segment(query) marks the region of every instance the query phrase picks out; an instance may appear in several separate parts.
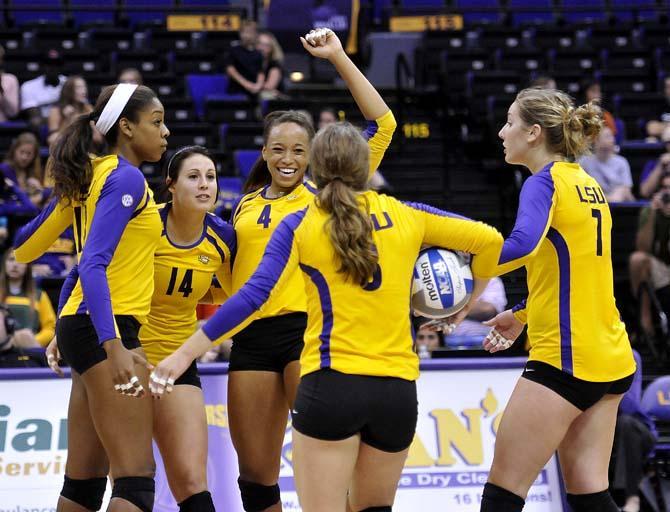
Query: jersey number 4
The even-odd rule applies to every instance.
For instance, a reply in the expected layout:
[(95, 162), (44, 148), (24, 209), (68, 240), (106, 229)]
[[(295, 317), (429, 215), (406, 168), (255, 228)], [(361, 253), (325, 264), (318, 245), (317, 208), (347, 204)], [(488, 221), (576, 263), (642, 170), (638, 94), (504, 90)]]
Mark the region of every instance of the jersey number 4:
[(257, 224), (262, 224), (264, 228), (268, 228), (271, 222), (271, 206), (272, 205), (269, 204), (265, 205), (257, 221)]
[[(185, 298), (191, 294), (193, 290), (192, 286), (193, 270), (188, 268), (185, 272), (177, 291), (182, 293)], [(173, 266), (166, 294), (167, 295), (172, 295), (178, 278), (178, 268), (174, 267)]]

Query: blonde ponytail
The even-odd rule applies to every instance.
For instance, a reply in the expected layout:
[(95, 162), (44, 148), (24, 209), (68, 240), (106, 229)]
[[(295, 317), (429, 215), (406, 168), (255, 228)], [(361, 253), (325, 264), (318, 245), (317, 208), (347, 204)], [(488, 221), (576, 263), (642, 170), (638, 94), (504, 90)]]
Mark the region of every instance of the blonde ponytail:
[(366, 190), (367, 186), (369, 161), (369, 147), (356, 128), (348, 123), (335, 123), (322, 130), (316, 135), (312, 147), (310, 166), (313, 178), (320, 190), (316, 200), (317, 207), (330, 214), (326, 225), (335, 253), (340, 263), (338, 271), (344, 273), (355, 282), (363, 286), (371, 280), (378, 263), (378, 254), (372, 237), (373, 229), (367, 201), (356, 193)]

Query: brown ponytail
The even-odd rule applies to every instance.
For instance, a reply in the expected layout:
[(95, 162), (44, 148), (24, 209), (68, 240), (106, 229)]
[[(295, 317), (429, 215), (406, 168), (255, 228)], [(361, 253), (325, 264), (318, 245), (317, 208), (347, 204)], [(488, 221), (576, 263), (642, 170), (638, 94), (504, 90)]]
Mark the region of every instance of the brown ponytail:
[(573, 161), (587, 153), (601, 130), (603, 123), (603, 116), (601, 108), (593, 101), (575, 108), (571, 97), (561, 91), (549, 89), (530, 88), (520, 91), (516, 98), (520, 116), (523, 122), (531, 126), (535, 124), (539, 125), (545, 133), (548, 152), (564, 155), (566, 159)]
[(335, 123), (320, 131), (316, 136), (312, 145), (311, 162), (312, 175), (319, 189), (316, 200), (317, 207), (328, 213), (330, 217), (326, 225), (334, 250), (340, 262), (339, 272), (345, 273), (349, 278), (363, 286), (371, 280), (378, 263), (378, 254), (372, 238), (373, 229), (367, 201), (361, 206), (360, 196), (356, 193), (366, 190), (368, 181), (369, 151), (368, 145), (357, 129), (348, 123)]

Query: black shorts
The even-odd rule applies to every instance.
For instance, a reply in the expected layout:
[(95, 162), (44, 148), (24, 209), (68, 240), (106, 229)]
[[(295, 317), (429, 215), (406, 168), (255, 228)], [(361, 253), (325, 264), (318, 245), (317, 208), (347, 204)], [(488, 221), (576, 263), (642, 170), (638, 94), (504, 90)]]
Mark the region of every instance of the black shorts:
[(418, 409), (416, 386), (415, 382), (393, 377), (382, 377), (345, 374), (327, 368), (305, 375), (299, 385), (294, 406), (291, 412), (293, 426), (298, 432), (317, 439), (331, 441), (342, 440), (360, 433), (362, 442), (380, 450), (394, 453), (402, 451), (409, 447), (413, 439), (416, 429)]
[(291, 313), (283, 315), (256, 320), (239, 333), (233, 337), (229, 367), (229, 371), (269, 371), (282, 373), (287, 364), (293, 361), (299, 360), (304, 344), (304, 335), (307, 323), (307, 313)]
[[(97, 334), (89, 315), (62, 316), (58, 321), (56, 331), (58, 348), (62, 357), (68, 365), (81, 375), (90, 368), (107, 359), (106, 351), (99, 342)], [(123, 345), (130, 350), (141, 346), (138, 335), (141, 324), (131, 315), (114, 315), (118, 327)]]
[(195, 360), (191, 364), (181, 376), (175, 380), (174, 385), (192, 385), (202, 389), (201, 381), (198, 373), (197, 366)]
[(527, 362), (523, 372), (522, 377), (542, 385), (552, 390), (579, 409), (584, 411), (594, 405), (607, 394), (625, 394), (631, 386), (635, 373), (621, 379), (608, 382), (592, 382), (579, 379), (544, 362), (532, 360)]

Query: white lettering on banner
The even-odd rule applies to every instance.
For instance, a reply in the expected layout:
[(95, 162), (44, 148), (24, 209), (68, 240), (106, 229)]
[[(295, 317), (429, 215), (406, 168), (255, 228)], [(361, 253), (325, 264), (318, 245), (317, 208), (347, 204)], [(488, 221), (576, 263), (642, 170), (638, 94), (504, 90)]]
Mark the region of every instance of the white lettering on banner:
[[(407, 512), (419, 510), (427, 512), (478, 512), (481, 494), (492, 461), (495, 435), (506, 403), (522, 370), (521, 362), (518, 369), (424, 371), (417, 383), (419, 413), (416, 433), (399, 485), (393, 511)], [(37, 510), (51, 512), (61, 487), (66, 456), (67, 436), (66, 417), (70, 383), (67, 379), (50, 380), (0, 381), (0, 512), (12, 511)], [(221, 451), (221, 439), (229, 444), (229, 438), (225, 392), (227, 379), (226, 375), (202, 375), (210, 436), (208, 476), (215, 501), (229, 512), (243, 512), (236, 483), (237, 463), (231, 446)], [(557, 464), (553, 458), (530, 488), (524, 512), (563, 512)], [(284, 511), (300, 512), (293, 479), (290, 423), (287, 427), (281, 461), (280, 483)], [(176, 507), (168, 489), (161, 462), (157, 460), (158, 465), (155, 512), (177, 512)]]

